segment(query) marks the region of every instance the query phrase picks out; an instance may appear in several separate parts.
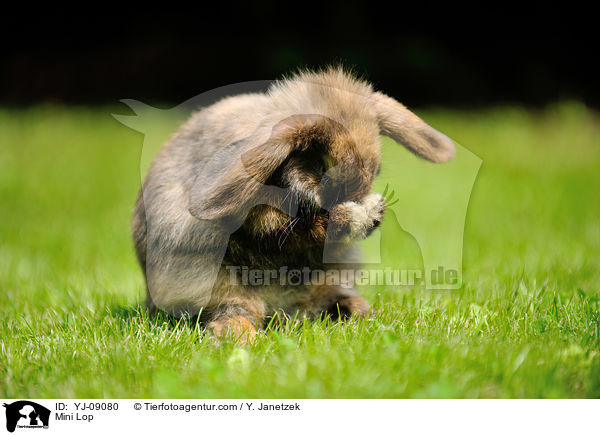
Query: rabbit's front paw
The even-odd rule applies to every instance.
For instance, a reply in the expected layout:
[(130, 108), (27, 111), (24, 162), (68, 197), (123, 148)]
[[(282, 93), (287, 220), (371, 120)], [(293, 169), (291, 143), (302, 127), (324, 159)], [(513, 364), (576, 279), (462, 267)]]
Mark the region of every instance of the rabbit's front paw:
[(377, 193), (371, 193), (361, 202), (348, 201), (333, 207), (330, 213), (330, 226), (329, 233), (332, 238), (336, 240), (347, 241), (354, 241), (366, 238), (380, 223), (383, 217), (385, 209), (385, 198), (381, 195)]
[(378, 193), (371, 193), (363, 200), (363, 204), (369, 220), (373, 224), (367, 231), (367, 236), (376, 228), (380, 225), (384, 215), (386, 206), (386, 198)]

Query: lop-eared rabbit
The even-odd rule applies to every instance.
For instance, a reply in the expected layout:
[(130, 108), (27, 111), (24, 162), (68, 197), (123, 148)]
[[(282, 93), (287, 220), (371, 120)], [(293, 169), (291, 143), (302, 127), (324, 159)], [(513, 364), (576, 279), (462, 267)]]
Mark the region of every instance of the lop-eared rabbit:
[(431, 127), (398, 102), (340, 68), (331, 68), (318, 72), (303, 72), (274, 83), (266, 93), (245, 94), (226, 98), (193, 114), (161, 149), (152, 164), (139, 195), (133, 220), (133, 236), (138, 257), (146, 277), (148, 309), (153, 312), (159, 309), (176, 316), (196, 316), (219, 337), (229, 333), (246, 342), (276, 313), (286, 317), (329, 315), (333, 317), (367, 316), (370, 311), (369, 305), (348, 282), (287, 282), (280, 276), (263, 276), (258, 285), (250, 285), (242, 272), (250, 270), (268, 271), (317, 270), (326, 272), (346, 267), (356, 259), (355, 242), (368, 236), (381, 221), (385, 210), (385, 198), (371, 189), (381, 162), (380, 135), (389, 136), (422, 158), (435, 162), (445, 162), (453, 157), (455, 149), (451, 140)]

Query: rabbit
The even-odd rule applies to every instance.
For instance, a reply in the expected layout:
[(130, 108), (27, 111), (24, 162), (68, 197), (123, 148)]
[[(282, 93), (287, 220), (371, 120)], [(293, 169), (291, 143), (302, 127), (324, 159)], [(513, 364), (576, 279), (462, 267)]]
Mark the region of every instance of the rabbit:
[[(253, 93), (227, 97), (194, 113), (161, 149), (153, 161), (138, 196), (132, 223), (132, 232), (138, 258), (145, 275), (147, 287), (147, 306), (152, 314), (159, 309), (176, 316), (196, 316), (219, 337), (231, 334), (244, 342), (251, 340), (273, 315), (342, 318), (370, 315), (370, 306), (348, 282), (291, 284), (277, 279), (250, 286), (233, 270), (337, 270), (357, 264), (358, 254), (355, 242), (368, 236), (381, 223), (385, 210), (385, 197), (370, 190), (381, 163), (380, 135), (389, 136), (417, 155), (432, 162), (446, 162), (454, 156), (455, 146), (449, 138), (431, 127), (397, 101), (339, 66), (318, 71), (302, 71), (273, 83), (266, 93)], [(326, 248), (329, 254), (325, 263), (323, 253)]]

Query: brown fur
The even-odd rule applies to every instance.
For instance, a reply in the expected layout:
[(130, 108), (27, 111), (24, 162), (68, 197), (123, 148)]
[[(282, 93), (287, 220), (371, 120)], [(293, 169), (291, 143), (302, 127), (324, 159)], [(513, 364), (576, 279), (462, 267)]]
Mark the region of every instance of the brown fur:
[[(267, 94), (247, 94), (227, 98), (194, 114), (162, 148), (152, 165), (139, 196), (133, 221), (134, 244), (148, 284), (148, 306), (153, 310), (158, 307), (172, 314), (198, 315), (219, 333), (231, 329), (237, 334), (264, 326), (266, 319), (275, 313), (291, 316), (298, 314), (314, 317), (325, 314), (336, 316), (367, 315), (368, 303), (352, 289), (333, 286), (281, 286), (277, 284), (250, 286), (232, 282), (226, 266), (246, 266), (251, 269), (308, 268), (324, 270), (343, 267), (357, 255), (353, 242), (367, 236), (381, 221), (385, 206), (384, 198), (369, 192), (380, 164), (380, 133), (389, 135), (417, 154), (432, 161), (444, 161), (453, 157), (454, 147), (449, 139), (429, 126), (399, 103), (340, 69), (331, 68), (322, 72), (306, 72), (276, 83)], [(327, 240), (333, 241), (334, 264), (323, 264), (323, 250)]]
[(231, 317), (224, 317), (211, 321), (207, 326), (214, 331), (215, 335), (220, 338), (226, 338), (231, 335), (238, 343), (245, 344), (253, 342), (256, 335), (256, 328), (246, 317), (239, 315)]

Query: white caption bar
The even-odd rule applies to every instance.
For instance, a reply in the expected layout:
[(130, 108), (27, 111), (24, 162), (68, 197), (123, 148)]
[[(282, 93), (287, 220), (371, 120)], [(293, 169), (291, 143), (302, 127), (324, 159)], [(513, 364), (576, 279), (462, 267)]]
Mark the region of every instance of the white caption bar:
[[(597, 430), (597, 411), (599, 404), (596, 400), (292, 400), (229, 399), (225, 400), (173, 400), (169, 399), (135, 400), (85, 400), (3, 399), (5, 407), (0, 410), (3, 427), (0, 433), (6, 430), (21, 435), (40, 433), (47, 434), (106, 434), (109, 430), (124, 434), (129, 433), (160, 434), (184, 431), (226, 433), (266, 433), (274, 430), (289, 433), (374, 433), (378, 432), (421, 433), (499, 434), (516, 433), (582, 433), (591, 429)], [(41, 433), (33, 429), (44, 429)]]

